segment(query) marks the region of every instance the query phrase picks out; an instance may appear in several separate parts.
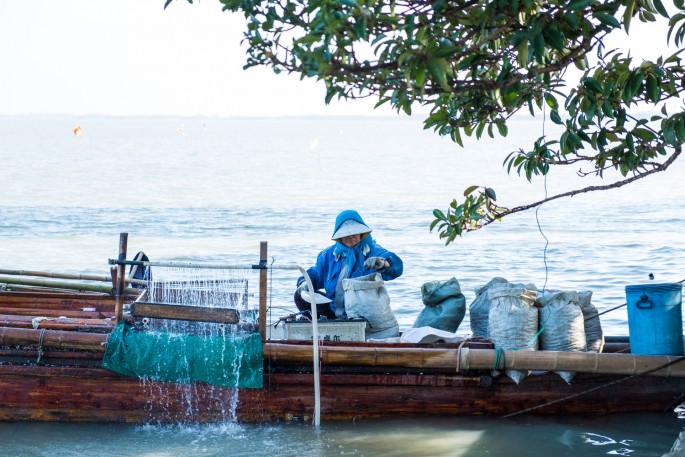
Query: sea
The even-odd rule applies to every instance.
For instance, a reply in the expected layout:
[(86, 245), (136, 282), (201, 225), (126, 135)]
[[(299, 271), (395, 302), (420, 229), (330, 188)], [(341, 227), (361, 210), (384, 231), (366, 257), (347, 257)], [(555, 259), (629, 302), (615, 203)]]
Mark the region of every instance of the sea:
[[(421, 286), (428, 282), (456, 278), (469, 304), (477, 289), (496, 277), (545, 289), (590, 290), (606, 335), (629, 336), (625, 289), (627, 285), (681, 282), (684, 278), (685, 164), (676, 162), (669, 169), (617, 189), (581, 193), (514, 214), (446, 244), (430, 226), (435, 208), (446, 211), (453, 199), (462, 202), (464, 189), (474, 184), (495, 189), (498, 205), (511, 208), (536, 202), (570, 190), (606, 185), (624, 178), (611, 169), (600, 179), (578, 164), (528, 180), (502, 165), (509, 152), (530, 149), (535, 138), (555, 134), (554, 125), (544, 119), (512, 118), (507, 137), (465, 138), (464, 148), (423, 128), (420, 116), (314, 117), (130, 117), (37, 115), (0, 117), (0, 269), (109, 275), (109, 260), (118, 256), (120, 233), (127, 233), (128, 259), (141, 250), (153, 261), (237, 265), (257, 265), (261, 242), (268, 242), (269, 323), (296, 311), (292, 298), (299, 272), (291, 266), (311, 267), (319, 251), (330, 245), (335, 216), (345, 208), (359, 211), (379, 244), (403, 258), (404, 275), (385, 284), (401, 330), (410, 328), (422, 309)], [(308, 423), (124, 425), (116, 424), (0, 423), (0, 456), (133, 456), (144, 457), (273, 455), (284, 456), (646, 456), (683, 455), (685, 423), (671, 410), (660, 413), (579, 417), (522, 415), (511, 418), (396, 418), (385, 420), (325, 422), (317, 428)], [(468, 313), (457, 333), (470, 334)], [(253, 298), (257, 288), (255, 275), (249, 278)]]

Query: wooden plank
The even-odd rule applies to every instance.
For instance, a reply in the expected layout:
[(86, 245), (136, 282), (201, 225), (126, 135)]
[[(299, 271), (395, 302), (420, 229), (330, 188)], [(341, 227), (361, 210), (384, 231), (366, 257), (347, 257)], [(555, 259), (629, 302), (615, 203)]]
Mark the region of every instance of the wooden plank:
[[(116, 281), (114, 281), (115, 277), (113, 275), (114, 294), (116, 299), (115, 306), (115, 316), (117, 323), (123, 318), (123, 310), (125, 282), (125, 265), (119, 264), (116, 268), (117, 275), (116, 276)], [(119, 254), (118, 260), (122, 261), (126, 259), (128, 233), (120, 233)]]
[[(226, 419), (227, 404), (236, 400), (236, 418), (241, 421), (309, 419), (313, 411), (312, 374), (266, 374), (263, 389), (235, 389), (198, 383), (192, 386), (128, 378), (100, 369), (0, 366), (0, 420), (24, 420), (92, 422), (143, 422), (151, 419), (166, 422), (188, 420), (202, 422)], [(599, 414), (634, 411), (664, 411), (680, 400), (685, 381), (672, 378), (655, 378), (647, 382), (638, 378), (626, 380), (619, 388), (594, 389), (599, 386), (608, 385), (617, 378), (580, 374), (570, 386), (553, 374), (529, 377), (517, 385), (504, 376), (495, 379), (490, 386), (457, 374), (396, 376), (345, 374), (323, 375), (322, 379), (322, 416), (323, 420), (342, 419), (346, 420), (405, 415), (438, 415), (511, 414), (536, 406), (535, 414)], [(188, 408), (189, 392), (194, 403)]]
[(131, 306), (131, 314), (135, 317), (142, 317), (196, 321), (211, 322), (229, 324), (237, 324), (239, 321), (239, 313), (236, 309), (224, 308), (216, 308), (170, 304), (151, 303), (143, 302), (134, 302)]

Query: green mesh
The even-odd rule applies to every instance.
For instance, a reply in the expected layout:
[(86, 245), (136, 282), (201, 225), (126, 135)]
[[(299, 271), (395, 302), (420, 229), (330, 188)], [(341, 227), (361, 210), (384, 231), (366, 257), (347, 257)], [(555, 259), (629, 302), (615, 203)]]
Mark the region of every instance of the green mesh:
[(261, 388), (263, 384), (263, 356), (262, 343), (260, 334), (213, 336), (208, 337), (160, 332), (137, 332), (128, 324), (121, 322), (110, 335), (102, 364), (104, 368), (126, 375), (154, 380), (180, 383), (205, 382), (218, 385), (243, 388)]

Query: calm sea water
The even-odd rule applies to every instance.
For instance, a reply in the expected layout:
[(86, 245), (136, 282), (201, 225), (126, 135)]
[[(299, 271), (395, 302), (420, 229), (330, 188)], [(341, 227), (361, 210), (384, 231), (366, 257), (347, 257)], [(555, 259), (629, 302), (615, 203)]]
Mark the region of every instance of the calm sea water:
[[(476, 289), (496, 276), (554, 289), (593, 290), (593, 303), (602, 311), (625, 303), (625, 285), (648, 283), (650, 272), (658, 283), (684, 280), (685, 239), (681, 231), (685, 217), (684, 165), (618, 190), (577, 196), (503, 219), (446, 247), (429, 228), (434, 207), (443, 209), (471, 183), (495, 188), (500, 205), (516, 206), (599, 181), (576, 179), (575, 169), (552, 173), (547, 179), (527, 180), (507, 175), (501, 164), (506, 155), (544, 132), (542, 122), (514, 121), (507, 139), (468, 141), (464, 149), (421, 129), (420, 121), (403, 118), (225, 118), (221, 119), (69, 117), (0, 117), (0, 268), (108, 274), (107, 259), (117, 256), (119, 232), (129, 232), (129, 257), (142, 249), (152, 260), (257, 264), (260, 241), (269, 241), (269, 264), (311, 266), (317, 253), (329, 244), (334, 217), (342, 209), (356, 208), (372, 228), (377, 242), (404, 258), (405, 275), (387, 285), (401, 328), (409, 328), (422, 308), (420, 288), (424, 282), (456, 277), (470, 303)], [(512, 423), (494, 419), (389, 421), (349, 424), (326, 424), (318, 434), (305, 425), (184, 427), (176, 430), (152, 427), (21, 424), (0, 424), (3, 446), (12, 455), (137, 455), (142, 456), (278, 454), (299, 455), (661, 455), (669, 450), (683, 425), (669, 412), (659, 415), (600, 418), (525, 418)], [(275, 270), (270, 281), (271, 319), (294, 311), (291, 298), (298, 273)], [(601, 316), (606, 334), (627, 335), (626, 307)], [(469, 333), (468, 315), (459, 332)], [(77, 124), (84, 130), (79, 137), (71, 132)], [(78, 445), (69, 438), (79, 436)]]

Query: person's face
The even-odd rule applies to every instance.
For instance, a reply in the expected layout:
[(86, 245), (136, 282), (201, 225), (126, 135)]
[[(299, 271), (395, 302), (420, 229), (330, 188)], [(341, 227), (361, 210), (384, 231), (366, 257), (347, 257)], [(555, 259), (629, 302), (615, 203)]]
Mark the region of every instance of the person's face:
[(356, 234), (348, 236), (340, 238), (340, 242), (347, 247), (351, 248), (353, 247), (360, 242), (361, 238), (361, 234)]

